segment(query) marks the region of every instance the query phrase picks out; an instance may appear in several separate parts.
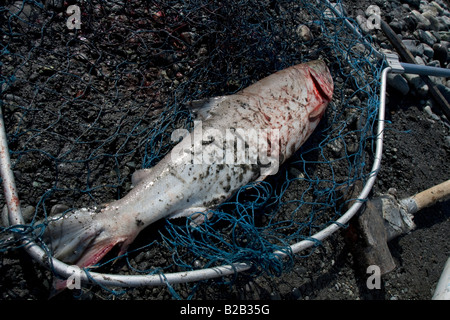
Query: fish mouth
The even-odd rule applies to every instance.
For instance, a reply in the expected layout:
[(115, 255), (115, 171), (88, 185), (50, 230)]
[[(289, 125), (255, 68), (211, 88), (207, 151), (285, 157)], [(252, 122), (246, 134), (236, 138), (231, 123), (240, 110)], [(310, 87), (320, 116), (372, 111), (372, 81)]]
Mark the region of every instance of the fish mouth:
[(327, 103), (331, 101), (333, 96), (334, 84), (329, 70), (326, 64), (321, 60), (317, 60), (308, 63), (309, 69), (309, 73), (313, 82), (314, 89), (317, 95), (323, 99)]
[(334, 86), (332, 78), (328, 68), (324, 62), (320, 60), (308, 62), (308, 72), (312, 82), (312, 89), (313, 93), (317, 99), (317, 105), (313, 106), (311, 111), (308, 116), (309, 122), (315, 122), (320, 120), (325, 112), (326, 107), (332, 99)]

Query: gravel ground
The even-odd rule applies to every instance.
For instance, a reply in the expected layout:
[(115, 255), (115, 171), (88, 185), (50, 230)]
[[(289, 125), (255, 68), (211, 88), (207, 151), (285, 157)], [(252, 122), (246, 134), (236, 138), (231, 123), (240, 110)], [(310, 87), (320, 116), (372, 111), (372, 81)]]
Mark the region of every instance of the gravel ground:
[[(382, 277), (380, 289), (369, 289), (367, 285), (368, 274), (359, 265), (360, 258), (353, 248), (351, 235), (348, 229), (336, 232), (306, 258), (296, 258), (293, 269), (277, 277), (264, 275), (256, 277), (245, 272), (240, 274), (229, 285), (215, 280), (197, 284), (193, 299), (216, 300), (222, 299), (235, 300), (424, 300), (431, 299), (445, 263), (450, 255), (450, 204), (447, 200), (420, 211), (415, 217), (416, 229), (391, 241), (388, 246), (397, 264), (397, 269)], [(450, 169), (450, 125), (448, 120), (430, 96), (428, 88), (416, 78), (400, 76), (390, 78), (388, 90), (387, 119), (382, 167), (372, 192), (372, 197), (387, 193), (393, 187), (400, 198), (409, 196), (449, 179)], [(354, 17), (361, 15), (358, 21), (364, 23), (363, 12), (370, 4), (377, 4), (381, 10), (381, 15), (404, 40), (409, 49), (415, 53), (419, 63), (447, 67), (449, 62), (450, 18), (448, 3), (440, 1), (433, 2), (408, 0), (402, 1), (346, 2), (348, 14)], [(51, 286), (51, 274), (34, 263), (22, 250), (8, 250), (0, 254), (0, 300), (42, 300), (48, 298)], [(52, 298), (57, 301), (118, 299), (123, 300), (166, 300), (174, 298), (167, 287), (133, 288), (118, 296), (112, 296), (110, 292), (95, 287), (76, 291), (67, 290)], [(151, 108), (125, 113), (128, 118), (144, 113), (154, 120), (162, 103), (160, 96), (150, 96), (154, 102)], [(380, 30), (367, 30), (373, 37), (376, 45), (387, 50), (393, 49)], [(119, 122), (124, 131), (130, 128), (123, 114), (118, 114), (118, 118), (102, 119), (102, 125), (111, 126)], [(175, 291), (183, 298), (187, 298), (194, 285), (174, 285)], [(443, 79), (434, 79), (445, 96), (450, 98), (450, 85)], [(138, 106), (143, 98), (130, 91), (126, 97), (115, 97), (125, 102), (131, 98)], [(35, 203), (39, 196), (31, 191), (27, 196), (27, 203)], [(40, 68), (30, 76), (36, 77), (53, 71)], [(83, 96), (83, 88), (73, 86), (71, 94)], [(20, 168), (24, 173), (35, 169), (31, 160), (28, 165)], [(119, 260), (112, 268), (119, 271), (126, 263)], [(130, 73), (129, 83), (119, 84), (125, 86), (137, 82)], [(46, 182), (37, 178), (26, 182), (30, 184)], [(130, 171), (136, 166), (131, 157), (128, 162)], [(87, 197), (78, 199), (78, 206), (88, 201)], [(179, 76), (182, 83), (183, 74), (167, 74), (167, 77)], [(60, 174), (74, 169), (60, 167)], [(93, 116), (75, 112), (78, 116), (86, 118)], [(82, 61), (86, 59), (80, 51), (78, 58)], [(63, 150), (67, 146), (63, 144), (57, 147)], [(102, 100), (91, 102), (100, 105)], [(165, 85), (161, 82), (160, 87), (165, 90)], [(63, 6), (56, 1), (54, 6)], [(147, 72), (157, 72), (156, 68)], [(150, 121), (142, 125), (151, 125)], [(55, 125), (55, 130), (62, 129)]]

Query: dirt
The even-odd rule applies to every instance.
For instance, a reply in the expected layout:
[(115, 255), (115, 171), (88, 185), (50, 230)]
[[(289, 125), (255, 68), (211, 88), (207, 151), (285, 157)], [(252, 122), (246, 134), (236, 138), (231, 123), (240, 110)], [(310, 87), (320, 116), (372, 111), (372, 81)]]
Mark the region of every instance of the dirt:
[[(66, 290), (51, 299), (59, 301), (119, 299), (124, 300), (167, 300), (175, 298), (201, 300), (430, 300), (446, 261), (450, 255), (450, 201), (445, 201), (422, 210), (414, 216), (416, 229), (389, 242), (389, 248), (397, 266), (395, 270), (381, 277), (380, 287), (371, 289), (368, 285), (370, 274), (360, 266), (360, 259), (352, 245), (351, 226), (335, 233), (314, 249), (294, 259), (291, 270), (276, 276), (243, 272), (232, 278), (213, 280), (191, 284), (174, 285), (173, 289), (164, 286), (107, 290), (95, 286), (77, 290)], [(126, 133), (134, 130), (145, 137), (160, 114), (163, 103), (164, 90), (179, 89), (166, 85), (172, 82), (165, 78), (154, 85), (161, 89), (161, 96), (151, 91), (144, 93), (145, 79), (154, 79), (151, 74), (139, 79), (139, 73), (130, 72), (128, 79), (114, 82), (114, 72), (121, 76), (128, 71), (105, 67), (93, 80), (96, 86), (113, 86), (125, 96), (107, 96), (106, 104), (120, 101), (135, 108), (121, 108), (101, 119), (96, 119), (104, 103), (102, 96), (86, 91), (85, 83), (74, 84), (68, 93), (72, 97), (89, 97), (92, 106), (90, 114), (77, 109), (77, 100), (72, 100), (72, 111), (67, 119), (58, 114), (58, 109), (52, 110), (50, 102), (60, 100), (63, 96), (50, 90), (41, 94), (34, 102), (38, 106), (46, 106), (49, 125), (38, 140), (43, 151), (21, 153), (20, 157), (27, 157), (15, 170), (19, 173), (20, 191), (23, 204), (36, 205), (43, 191), (53, 187), (56, 179), (60, 203), (78, 207), (96, 203), (92, 198), (109, 200), (129, 190), (129, 175), (137, 168), (143, 147), (138, 141), (128, 146)], [(370, 197), (376, 197), (394, 188), (399, 198), (407, 197), (449, 179), (450, 169), (450, 123), (429, 95), (421, 97), (412, 89), (405, 97), (389, 86), (382, 166)], [(36, 263), (22, 249), (0, 251), (0, 300), (47, 300), (51, 292), (53, 278), (51, 272)], [(128, 164), (119, 170), (115, 167), (118, 158), (112, 158), (88, 164), (70, 160), (59, 167), (51, 167), (52, 155), (70, 154), (71, 141), (64, 139), (61, 133), (68, 128), (74, 130), (77, 143), (95, 160), (98, 155), (95, 150), (101, 146), (112, 153), (118, 146), (121, 154), (120, 160)], [(30, 72), (34, 78), (53, 71), (45, 68), (45, 63), (38, 63)], [(12, 107), (8, 114), (19, 118), (7, 121), (7, 126), (12, 127), (20, 125), (20, 113)], [(103, 270), (117, 272), (128, 265), (124, 258)], [(76, 118), (82, 118), (94, 124), (97, 130), (89, 131), (77, 123)], [(71, 193), (87, 184), (91, 187), (91, 195), (86, 191), (78, 198)], [(73, 179), (74, 171), (88, 168), (93, 174)], [(12, 141), (14, 150), (22, 150), (29, 140)], [(102, 185), (116, 181), (121, 187), (103, 192)], [(164, 264), (168, 256), (153, 252), (153, 258)], [(69, 79), (50, 77), (48, 81), (52, 86)], [(78, 59), (84, 61), (82, 45), (90, 47), (89, 43), (81, 42)], [(237, 88), (241, 85), (230, 78), (226, 85)], [(46, 139), (55, 138), (57, 145), (45, 146)], [(153, 102), (151, 106), (145, 105), (143, 101), (149, 94)], [(110, 177), (96, 176), (107, 167)], [(92, 56), (87, 57), (91, 62), (101, 58), (90, 50)], [(432, 103), (434, 116), (426, 112), (425, 107)], [(149, 118), (135, 126), (134, 120), (144, 116)], [(161, 223), (145, 233), (144, 237), (161, 227)], [(64, 177), (71, 177), (73, 185), (65, 185)], [(43, 206), (49, 211), (55, 200)], [(111, 72), (111, 77), (100, 77), (102, 73)], [(111, 141), (108, 137), (112, 131), (117, 133)], [(139, 90), (121, 91), (128, 86)], [(115, 41), (111, 36), (110, 46), (114, 47)], [(44, 162), (49, 167), (43, 167), (42, 157), (47, 158)], [(168, 57), (161, 57), (163, 64), (167, 62)], [(154, 67), (148, 73), (158, 73)], [(32, 126), (27, 134), (33, 136)], [(36, 111), (30, 108), (28, 115)], [(129, 60), (140, 59), (134, 56)], [(197, 87), (193, 91), (205, 88)], [(82, 132), (88, 132), (89, 138)], [(377, 41), (384, 41), (381, 36)]]

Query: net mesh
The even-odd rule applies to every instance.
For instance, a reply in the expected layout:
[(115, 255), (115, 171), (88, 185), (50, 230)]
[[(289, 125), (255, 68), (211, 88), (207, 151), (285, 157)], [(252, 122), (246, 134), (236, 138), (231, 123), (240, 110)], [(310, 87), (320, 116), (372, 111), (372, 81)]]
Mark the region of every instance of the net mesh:
[[(194, 230), (183, 220), (162, 221), (144, 231), (127, 254), (128, 273), (163, 273), (203, 268), (238, 262), (251, 262), (255, 273), (281, 274), (292, 266), (294, 257), (288, 246), (305, 239), (333, 223), (342, 215), (349, 200), (347, 192), (356, 181), (364, 182), (370, 173), (375, 123), (378, 108), (379, 76), (383, 65), (363, 43), (361, 38), (345, 26), (344, 19), (333, 15), (325, 1), (230, 0), (221, 2), (204, 0), (183, 1), (10, 1), (0, 8), (1, 43), (0, 50), (0, 104), (3, 109), (14, 173), (27, 226), (0, 227), (0, 253), (19, 246), (11, 236), (22, 232), (38, 241), (43, 229), (41, 224), (52, 212), (96, 205), (120, 198), (130, 190), (132, 173), (137, 169), (152, 167), (172, 149), (171, 133), (178, 128), (192, 129), (193, 119), (185, 105), (191, 101), (208, 97), (231, 94), (272, 73), (292, 65), (316, 59), (325, 60), (335, 81), (334, 98), (319, 126), (307, 142), (276, 174), (265, 181), (244, 186), (230, 199), (216, 209), (214, 217)], [(291, 259), (278, 259), (274, 250), (283, 250)], [(77, 6), (67, 13), (68, 5)]]

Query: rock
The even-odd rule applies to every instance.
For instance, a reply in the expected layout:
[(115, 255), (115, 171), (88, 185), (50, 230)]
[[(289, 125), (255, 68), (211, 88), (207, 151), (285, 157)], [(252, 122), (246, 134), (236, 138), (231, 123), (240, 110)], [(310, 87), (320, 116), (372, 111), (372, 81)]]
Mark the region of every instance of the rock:
[(313, 37), (311, 30), (305, 25), (299, 25), (296, 31), (298, 35), (302, 41), (310, 41), (314, 38)]
[(414, 56), (420, 56), (424, 54), (424, 46), (416, 40), (406, 39), (402, 40), (402, 41), (405, 46), (413, 55)]
[(438, 84), (436, 85), (439, 90), (447, 101), (450, 101), (450, 88), (441, 84)]
[(415, 59), (417, 64), (420, 65), (425, 66), (426, 64), (422, 57), (420, 56), (416, 56)]
[(192, 45), (197, 37), (197, 35), (195, 33), (191, 32), (182, 32), (180, 36), (182, 37), (180, 38), (188, 44), (188, 45)]
[(14, 17), (19, 18), (18, 23), (23, 27), (27, 27), (28, 24), (27, 21), (33, 21), (38, 15), (35, 8), (29, 4), (21, 1), (15, 1), (14, 3), (6, 7), (7, 12), (8, 11), (11, 16), (16, 16)]
[(201, 46), (197, 53), (197, 56), (201, 57), (202, 56), (207, 56), (208, 54), (208, 50), (206, 46)]
[(420, 97), (424, 97), (428, 94), (429, 88), (422, 79), (419, 75), (411, 74), (405, 74), (405, 78), (407, 79), (410, 86), (418, 95)]
[(437, 20), (439, 24), (438, 26), (438, 30), (436, 31), (448, 31), (450, 28), (450, 17), (446, 16), (440, 16), (442, 17), (438, 17)]
[(419, 8), (420, 6), (421, 1), (419, 0), (404, 0), (403, 2), (416, 8)]
[(270, 300), (281, 300), (281, 296), (279, 292), (271, 292), (270, 296)]
[(428, 103), (424, 108), (425, 113), (434, 120), (437, 121), (441, 120), (440, 119), (438, 115), (434, 114), (432, 110), (430, 105)]
[(433, 1), (430, 4), (430, 6), (434, 6), (432, 7), (436, 8), (437, 11), (439, 15), (442, 15), (444, 11), (444, 10), (437, 2)]
[(446, 136), (445, 140), (446, 140), (447, 145), (450, 149), (450, 136)]
[(442, 30), (441, 29), (441, 24), (438, 18), (431, 17), (433, 18), (429, 18), (430, 24), (431, 24), (430, 29), (436, 31)]
[(424, 48), (424, 55), (430, 59), (433, 59), (434, 56), (434, 52), (433, 48), (426, 44), (423, 44)]
[(328, 145), (336, 158), (341, 157), (344, 150), (344, 145), (340, 139), (336, 139), (332, 141), (328, 144)]
[(439, 33), (438, 33), (441, 40), (442, 41), (450, 41), (450, 32), (448, 31), (439, 31)]
[(407, 14), (403, 20), (405, 24), (405, 29), (411, 31), (415, 30), (417, 25), (417, 21), (415, 17), (410, 14)]
[(430, 31), (425, 31), (421, 29), (417, 29), (414, 33), (414, 34), (419, 41), (420, 39), (420, 42), (424, 43), (430, 46), (431, 48), (437, 41), (437, 40)]
[(408, 82), (401, 74), (397, 74), (389, 73), (387, 77), (387, 84), (394, 89), (403, 95), (409, 94), (408, 93), (410, 89)]
[(440, 62), (437, 60), (434, 60), (430, 61), (427, 65), (427, 66), (436, 67), (440, 67)]
[(448, 46), (444, 43), (446, 42), (442, 42), (438, 44), (435, 44), (433, 47), (434, 53), (433, 58), (434, 60), (438, 60), (440, 63), (441, 67), (444, 67), (447, 62), (448, 58)]
[(427, 6), (422, 13), (423, 17), (424, 17), (429, 20), (432, 18), (437, 18), (438, 16), (438, 11), (435, 7), (431, 6)]
[(389, 23), (389, 25), (395, 33), (400, 34), (403, 30), (405, 28), (406, 22), (403, 20), (398, 21), (400, 20), (395, 19)]
[(62, 10), (64, 7), (64, 0), (48, 0), (44, 2), (46, 3), (45, 4), (46, 8)]
[(416, 19), (417, 21), (417, 28), (423, 29), (427, 30), (430, 29), (431, 25), (430, 21), (425, 17), (418, 11), (416, 10), (412, 10), (411, 13)]

